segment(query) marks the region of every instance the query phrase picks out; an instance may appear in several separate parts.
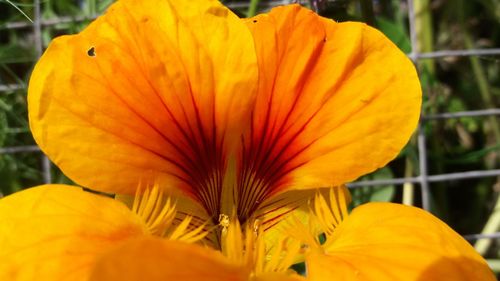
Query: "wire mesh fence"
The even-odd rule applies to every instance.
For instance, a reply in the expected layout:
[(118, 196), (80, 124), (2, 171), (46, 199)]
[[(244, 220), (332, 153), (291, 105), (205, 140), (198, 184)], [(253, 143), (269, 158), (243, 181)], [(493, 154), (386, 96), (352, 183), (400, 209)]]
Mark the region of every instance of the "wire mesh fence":
[[(418, 165), (415, 169), (415, 173), (398, 177), (390, 177), (385, 179), (375, 178), (364, 178), (348, 185), (352, 190), (361, 189), (371, 186), (376, 188), (389, 185), (393, 185), (402, 188), (415, 188), (415, 194), (420, 194), (421, 199), (417, 200), (425, 210), (431, 210), (433, 183), (452, 182), (491, 177), (493, 183), (496, 177), (500, 176), (500, 171), (494, 164), (492, 169), (485, 168), (441, 173), (431, 173), (429, 166), (429, 138), (435, 137), (425, 129), (435, 122), (464, 118), (497, 118), (500, 114), (500, 109), (493, 107), (475, 110), (467, 110), (451, 112), (433, 112), (423, 111), (413, 144), (417, 149), (417, 159)], [(34, 59), (41, 56), (47, 40), (44, 36), (44, 30), (56, 27), (60, 28), (57, 32), (75, 31), (74, 25), (85, 24), (96, 17), (105, 8), (99, 9), (95, 8), (88, 12), (84, 16), (76, 14), (72, 16), (52, 16), (42, 15), (41, 0), (34, 0), (31, 6), (33, 23), (21, 18), (4, 22), (0, 27), (0, 31), (12, 32), (22, 34), (33, 44), (34, 53), (32, 57)], [(411, 50), (407, 55), (417, 64), (422, 61), (462, 57), (471, 57), (490, 58), (500, 55), (500, 48), (472, 48), (456, 50), (450, 50), (420, 51), (418, 31), (415, 22), (418, 15), (414, 8), (416, 0), (400, 1), (407, 10), (408, 27)], [(38, 161), (37, 167), (41, 176), (41, 183), (49, 183), (57, 181), (54, 177), (56, 167), (42, 154), (32, 139), (20, 144), (8, 145), (0, 143), (0, 155), (29, 154)], [(25, 95), (27, 86), (26, 79), (5, 79), (0, 76), (0, 95)], [(474, 241), (480, 239), (494, 240), (500, 238), (500, 232), (491, 233), (474, 233), (463, 235), (467, 240)], [(29, 134), (28, 124), (22, 126), (9, 128), (9, 134), (13, 136)], [(265, 10), (273, 6), (295, 2), (291, 1), (261, 1), (260, 9)], [(231, 1), (226, 4), (235, 10), (248, 8), (248, 1)], [(7, 3), (0, 2), (0, 11), (6, 8)], [(424, 90), (424, 96), (430, 94)], [(333, 2), (348, 2), (346, 1), (329, 1)], [(37, 183), (38, 178), (31, 183)]]

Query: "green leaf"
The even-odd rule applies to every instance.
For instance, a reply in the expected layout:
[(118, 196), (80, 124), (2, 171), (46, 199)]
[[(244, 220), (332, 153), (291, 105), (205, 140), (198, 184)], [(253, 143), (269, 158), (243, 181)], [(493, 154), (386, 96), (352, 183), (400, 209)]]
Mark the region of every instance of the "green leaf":
[(411, 52), (411, 45), (410, 40), (403, 27), (403, 26), (394, 23), (382, 17), (378, 17), (376, 20), (376, 24), (379, 29), (395, 44), (404, 52), (407, 53)]
[[(394, 197), (396, 189), (394, 185), (387, 185), (385, 186), (366, 186), (358, 188), (351, 190), (353, 205), (357, 206), (367, 202), (390, 202)], [(369, 175), (362, 177), (359, 181), (382, 180), (393, 179), (394, 176), (390, 168), (385, 167)]]

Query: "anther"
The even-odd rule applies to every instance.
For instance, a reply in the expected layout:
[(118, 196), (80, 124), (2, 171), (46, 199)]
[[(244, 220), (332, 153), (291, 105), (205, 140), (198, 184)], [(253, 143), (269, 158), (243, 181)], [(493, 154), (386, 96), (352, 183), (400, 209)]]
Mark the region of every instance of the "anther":
[(259, 219), (255, 219), (253, 223), (253, 230), (255, 234), (258, 234), (259, 229), (261, 224)]
[(230, 220), (229, 216), (224, 214), (220, 214), (219, 217), (219, 225), (223, 227), (225, 229), (227, 229), (228, 228), (230, 224)]

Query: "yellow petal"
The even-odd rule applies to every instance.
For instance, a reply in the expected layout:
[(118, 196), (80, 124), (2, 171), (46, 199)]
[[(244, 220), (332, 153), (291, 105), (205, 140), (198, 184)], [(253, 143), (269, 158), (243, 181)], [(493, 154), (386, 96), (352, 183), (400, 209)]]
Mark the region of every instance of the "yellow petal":
[(296, 5), (275, 8), (268, 14), (262, 15), (246, 20), (255, 40), (259, 67), (259, 92), (256, 106), (253, 112), (252, 131), (244, 136), (242, 179), (256, 178), (265, 183), (253, 188), (254, 198), (292, 188), (301, 189), (340, 185), (381, 167), (394, 158), (406, 143), (416, 126), (419, 115), (421, 102), (421, 89), (415, 69), (411, 62), (391, 41), (378, 31), (364, 24), (351, 22), (339, 23), (320, 17), (309, 10)]
[(371, 203), (356, 208), (336, 230), (324, 253), (313, 251), (306, 257), (308, 280), (352, 280), (375, 281), (395, 280), (414, 281), (439, 280), (468, 281), (492, 281), (496, 280), (485, 261), (463, 238), (434, 216), (418, 208), (388, 203)]
[(241, 131), (245, 129), (255, 92), (257, 77), (256, 59), (251, 35), (244, 23), (217, 1), (197, 0), (184, 1), (122, 0), (112, 5), (106, 13), (77, 35), (59, 37), (53, 41), (34, 69), (28, 92), (30, 124), (34, 137), (44, 152), (72, 179), (82, 185), (108, 192), (133, 194), (139, 182), (150, 185), (157, 183), (163, 188), (174, 187), (203, 203), (207, 209), (217, 209), (216, 198), (211, 194), (219, 194), (221, 177), (224, 167), (225, 155), (239, 138)]
[(76, 187), (60, 185), (46, 185), (25, 190), (6, 197), (0, 200), (0, 280), (18, 281), (45, 280), (87, 280), (96, 258), (106, 250), (132, 237), (147, 234), (146, 226), (131, 212), (121, 203), (112, 199), (85, 192)]
[(102, 257), (98, 262), (94, 270), (90, 279), (92, 281), (108, 281), (112, 280), (129, 281), (140, 281), (145, 280), (152, 281), (179, 280), (177, 281), (192, 280), (206, 280), (221, 281), (228, 280), (235, 281), (248, 279), (249, 271), (239, 266), (230, 263), (220, 252), (207, 248), (192, 244), (187, 244), (182, 242), (166, 240), (152, 238), (141, 238), (133, 240), (111, 251)]

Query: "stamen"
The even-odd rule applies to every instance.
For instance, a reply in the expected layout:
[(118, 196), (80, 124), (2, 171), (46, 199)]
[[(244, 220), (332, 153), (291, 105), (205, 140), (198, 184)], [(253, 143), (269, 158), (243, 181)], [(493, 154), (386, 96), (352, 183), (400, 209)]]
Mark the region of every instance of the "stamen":
[(248, 223), (242, 228), (236, 215), (230, 217), (223, 214), (219, 217), (220, 225), (222, 228), (222, 253), (233, 262), (244, 266), (250, 271), (252, 276), (257, 276), (261, 274), (274, 272), (275, 273), (287, 273), (292, 264), (295, 263), (297, 256), (300, 252), (300, 242), (289, 238), (284, 238), (269, 252), (267, 251), (262, 229), (258, 220)]
[(219, 214), (219, 225), (223, 227), (223, 229), (227, 230), (227, 228), (228, 228), (230, 224), (230, 220), (228, 215), (223, 214)]
[(191, 243), (197, 242), (205, 237), (210, 232), (205, 229), (206, 223), (199, 226), (193, 229), (191, 216), (187, 216), (175, 227), (173, 223), (177, 213), (175, 203), (172, 202), (170, 198), (165, 195), (163, 191), (158, 185), (154, 185), (151, 189), (147, 189), (141, 194), (140, 188), (137, 189), (133, 204), (132, 211), (142, 218), (152, 235), (163, 237), (173, 240), (179, 240)]

